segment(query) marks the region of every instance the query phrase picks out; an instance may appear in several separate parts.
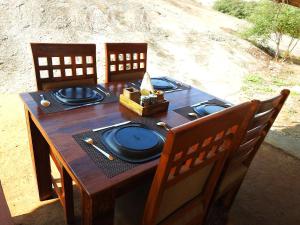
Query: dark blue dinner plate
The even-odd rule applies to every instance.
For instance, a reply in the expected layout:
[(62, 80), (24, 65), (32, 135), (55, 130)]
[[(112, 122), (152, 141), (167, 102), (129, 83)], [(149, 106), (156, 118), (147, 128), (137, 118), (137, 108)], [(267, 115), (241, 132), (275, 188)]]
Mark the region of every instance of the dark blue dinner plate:
[(228, 105), (221, 105), (210, 103), (207, 103), (203, 104), (193, 107), (193, 109), (197, 114), (202, 115), (209, 115), (223, 110), (229, 107)]
[(136, 163), (145, 162), (157, 158), (160, 154), (162, 150), (164, 143), (164, 138), (161, 134), (154, 130), (153, 130), (142, 124), (136, 123), (131, 124), (117, 128), (113, 128), (106, 131), (102, 133), (101, 139), (103, 144), (113, 153), (118, 157), (125, 161)]
[(78, 86), (74, 87), (69, 87), (60, 89), (53, 92), (53, 93), (57, 100), (58, 100), (62, 103), (68, 105), (77, 105), (84, 104), (92, 102), (102, 101), (104, 98), (104, 96), (98, 92), (88, 87)]
[(154, 88), (154, 89), (159, 90), (163, 90), (176, 89), (177, 87), (174, 83), (168, 80), (161, 78), (151, 78), (151, 82)]

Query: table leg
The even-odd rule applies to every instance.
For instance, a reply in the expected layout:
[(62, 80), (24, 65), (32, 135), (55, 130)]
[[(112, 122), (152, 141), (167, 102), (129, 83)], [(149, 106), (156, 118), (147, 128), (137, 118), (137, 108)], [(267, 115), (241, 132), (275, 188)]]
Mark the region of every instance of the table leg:
[(36, 177), (38, 187), (39, 197), (41, 201), (53, 198), (51, 175), (50, 159), (49, 154), (50, 148), (47, 142), (34, 123), (28, 110), (25, 107), (25, 111), (28, 133), (32, 161)]
[(69, 224), (73, 224), (74, 222), (74, 210), (73, 191), (72, 180), (65, 168), (62, 168), (62, 174), (61, 178), (63, 193), (63, 206), (65, 215), (66, 223)]
[(112, 193), (110, 192), (101, 193), (94, 196), (90, 196), (82, 190), (82, 224), (85, 225), (113, 225), (114, 223), (114, 199)]

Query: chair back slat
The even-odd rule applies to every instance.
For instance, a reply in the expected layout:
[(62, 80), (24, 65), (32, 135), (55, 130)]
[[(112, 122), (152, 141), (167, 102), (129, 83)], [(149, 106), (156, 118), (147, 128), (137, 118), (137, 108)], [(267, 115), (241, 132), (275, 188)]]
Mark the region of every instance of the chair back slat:
[(274, 109), (276, 108), (272, 109), (262, 113), (256, 114), (252, 121), (251, 125), (250, 125), (249, 129), (251, 129), (265, 125), (272, 121), (271, 119), (276, 109)]
[(96, 54), (96, 44), (58, 44), (36, 43), (31, 43), (31, 47), (32, 51), (35, 70), (37, 87), (38, 90), (44, 90), (67, 86), (84, 85), (88, 85), (97, 84)]
[(120, 81), (132, 80), (141, 79), (146, 71), (147, 67), (147, 43), (105, 43), (106, 59), (106, 77), (105, 82)]
[[(196, 224), (192, 222), (197, 220), (197, 225), (203, 219), (211, 199), (217, 181), (220, 175), (226, 159), (230, 152), (239, 145), (250, 121), (257, 109), (257, 101), (245, 103), (225, 110), (221, 112), (201, 118), (181, 126), (171, 129), (167, 136), (166, 141), (151, 189), (149, 193), (143, 220), (143, 225), (158, 224), (169, 224), (170, 221), (178, 221), (173, 224)], [(191, 211), (185, 211), (190, 217), (183, 222), (182, 217), (185, 208)], [(193, 216), (189, 213), (196, 209), (197, 213)], [(203, 214), (199, 221), (201, 213)]]
[(238, 161), (249, 167), (252, 160), (274, 122), (280, 111), (289, 94), (289, 90), (282, 90), (279, 96), (263, 101), (261, 101), (257, 111), (250, 124), (241, 146), (236, 150), (238, 151), (232, 153), (228, 162), (228, 167), (232, 167), (232, 165), (229, 165), (231, 162), (237, 163)]
[[(263, 101), (258, 111), (257, 110), (257, 114), (261, 113), (266, 112), (274, 108), (276, 108), (277, 105), (280, 104), (281, 99), (280, 95), (275, 97), (274, 97), (270, 99), (266, 100)], [(286, 89), (285, 91), (287, 91)]]
[(247, 131), (246, 134), (245, 138), (243, 140), (242, 144), (243, 144), (253, 139), (258, 136), (259, 136), (259, 135), (265, 127), (266, 125), (265, 123), (264, 125), (258, 126), (254, 128)]

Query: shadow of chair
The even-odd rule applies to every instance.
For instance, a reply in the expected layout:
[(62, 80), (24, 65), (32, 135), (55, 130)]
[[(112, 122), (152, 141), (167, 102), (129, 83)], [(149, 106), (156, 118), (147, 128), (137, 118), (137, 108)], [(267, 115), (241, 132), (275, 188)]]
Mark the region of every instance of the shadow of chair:
[[(20, 215), (13, 217), (14, 224), (17, 225), (64, 225), (66, 224), (64, 212), (58, 198), (50, 200), (48, 200), (42, 203), (39, 202), (38, 204), (42, 204), (31, 211), (25, 214)], [(74, 201), (75, 216), (74, 225), (81, 225), (81, 210), (80, 191), (76, 188), (76, 185), (73, 185), (73, 189)], [(60, 179), (54, 179), (58, 186), (60, 186)], [(58, 188), (61, 189), (61, 187)]]

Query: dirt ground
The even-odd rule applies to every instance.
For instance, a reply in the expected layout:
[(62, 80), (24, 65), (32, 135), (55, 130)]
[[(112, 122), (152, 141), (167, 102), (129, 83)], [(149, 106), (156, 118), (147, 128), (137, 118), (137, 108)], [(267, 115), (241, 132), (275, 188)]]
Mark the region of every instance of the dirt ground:
[[(300, 224), (299, 210), (300, 208), (300, 160), (286, 154), (280, 150), (268, 145), (264, 144), (260, 150), (254, 161), (238, 195), (232, 210), (231, 216), (235, 225), (296, 225)], [(0, 134), (2, 138), (0, 145), (0, 177), (7, 200), (15, 223), (25, 225), (64, 225), (63, 209), (57, 199), (42, 202), (39, 201), (38, 196), (28, 143), (26, 127), (22, 102), (16, 95), (5, 95), (0, 98), (0, 115), (1, 127)], [(75, 188), (76, 216), (80, 215), (80, 206), (79, 195)]]
[[(300, 66), (274, 62), (261, 51), (234, 34), (245, 22), (201, 6), (197, 0), (159, 0), (155, 1), (119, 0), (91, 0), (87, 1), (75, 0), (28, 0), (1, 0), (0, 5), (0, 131), (1, 136), (0, 147), (0, 178), (14, 219), (17, 224), (32, 225), (48, 225), (63, 224), (63, 212), (58, 200), (52, 200), (41, 203), (38, 198), (28, 145), (23, 107), (17, 93), (35, 90), (35, 79), (29, 42), (97, 43), (97, 62), (99, 82), (104, 80), (104, 53), (103, 42), (148, 42), (148, 71), (154, 75), (167, 75), (191, 84), (217, 96), (236, 103), (253, 98), (264, 99), (278, 93), (281, 88), (290, 88), (292, 93), (268, 137), (268, 141), (296, 156), (300, 157), (299, 145), (300, 141)], [(287, 225), (300, 225), (298, 213), (300, 209), (300, 183), (299, 179), (300, 163), (297, 159), (265, 144), (255, 159), (235, 204), (232, 212), (237, 224), (246, 225)]]

